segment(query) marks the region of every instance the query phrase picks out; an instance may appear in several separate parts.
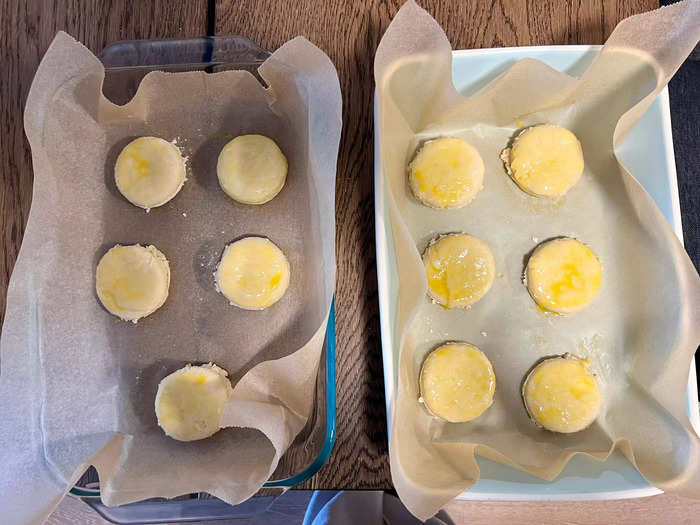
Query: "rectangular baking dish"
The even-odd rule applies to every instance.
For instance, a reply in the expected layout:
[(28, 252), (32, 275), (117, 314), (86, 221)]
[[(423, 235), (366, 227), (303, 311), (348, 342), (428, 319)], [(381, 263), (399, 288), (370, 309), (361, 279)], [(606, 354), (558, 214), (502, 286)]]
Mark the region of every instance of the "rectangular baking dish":
[[(550, 482), (479, 456), (480, 480), (461, 495), (457, 499), (506, 501), (527, 500), (537, 501), (558, 500), (600, 500), (642, 497), (657, 494), (662, 491), (650, 485), (624, 456), (617, 451), (603, 463), (584, 456), (575, 456), (559, 476)], [(668, 90), (665, 88), (615, 151), (619, 159), (650, 194), (680, 240), (683, 240), (671, 127)], [(375, 219), (378, 286), (385, 392), (388, 418), (396, 391), (398, 360), (398, 340), (395, 328), (399, 285), (386, 190), (379, 168), (380, 150), (376, 99), (375, 101)], [(592, 62), (602, 46), (547, 46), (462, 50), (454, 51), (452, 71), (455, 88), (466, 97), (475, 93), (519, 60), (527, 57), (541, 60), (550, 66), (573, 76), (580, 76)], [(690, 369), (687, 394), (687, 408), (696, 433), (700, 428), (696, 370), (694, 360)]]
[[(248, 517), (264, 511), (285, 490), (309, 479), (325, 464), (334, 445), (336, 418), (335, 337), (335, 307), (331, 306), (324, 345), (321, 355), (313, 411), (307, 423), (280, 461), (271, 478), (255, 496), (235, 507), (204, 493), (188, 495), (173, 499), (153, 499), (115, 507), (108, 507), (102, 504), (99, 495), (99, 483), (96, 471), (91, 467), (69, 494), (81, 498), (106, 519), (116, 523), (144, 523), (179, 522)], [(99, 56), (105, 67), (105, 80), (102, 92), (115, 104), (125, 104), (133, 97), (143, 77), (152, 71), (180, 72), (202, 70), (209, 72), (245, 69), (257, 75), (257, 69), (270, 54), (246, 38), (239, 36), (181, 39), (120, 41), (107, 46)]]

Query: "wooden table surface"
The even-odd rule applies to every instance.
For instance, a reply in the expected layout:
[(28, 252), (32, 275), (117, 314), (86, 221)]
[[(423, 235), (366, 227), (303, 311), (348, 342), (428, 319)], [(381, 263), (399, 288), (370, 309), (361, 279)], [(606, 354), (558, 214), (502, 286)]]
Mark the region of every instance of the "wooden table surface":
[[(335, 448), (327, 464), (305, 486), (309, 488), (389, 488), (391, 484), (388, 461), (378, 313), (373, 214), (373, 144), (372, 125), (373, 56), (382, 35), (402, 2), (371, 0), (158, 0), (151, 2), (85, 0), (33, 1), (0, 0), (0, 64), (1, 70), (0, 101), (0, 316), (4, 315), (6, 288), (21, 242), (31, 202), (32, 176), (30, 151), (22, 128), (22, 111), (33, 75), (41, 58), (57, 30), (65, 30), (97, 54), (107, 44), (117, 40), (240, 34), (248, 37), (270, 51), (296, 35), (304, 35), (328, 54), (338, 69), (343, 95), (343, 128), (337, 174), (336, 205), (338, 279), (336, 291), (337, 333), (337, 432)], [(602, 43), (622, 18), (658, 7), (656, 0), (551, 0), (453, 1), (419, 0), (441, 24), (455, 49), (509, 46)], [(619, 505), (633, 509), (634, 503), (624, 502)], [(511, 509), (526, 504), (509, 504)]]

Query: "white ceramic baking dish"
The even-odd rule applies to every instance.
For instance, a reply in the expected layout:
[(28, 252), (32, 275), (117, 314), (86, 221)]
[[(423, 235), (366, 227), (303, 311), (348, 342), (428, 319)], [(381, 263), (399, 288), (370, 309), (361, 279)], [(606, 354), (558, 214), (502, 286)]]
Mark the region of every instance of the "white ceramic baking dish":
[[(620, 452), (616, 452), (603, 463), (584, 456), (575, 456), (558, 477), (550, 482), (484, 458), (478, 458), (481, 475), (479, 481), (457, 499), (486, 500), (531, 500), (535, 501), (558, 500), (598, 500), (643, 497), (662, 492), (648, 483)], [(665, 88), (616, 150), (618, 157), (650, 194), (682, 242), (682, 230), (671, 128), (668, 93)], [(595, 57), (601, 46), (541, 46), (527, 47), (462, 50), (453, 52), (453, 82), (462, 95), (473, 94), (519, 60), (528, 57), (538, 59), (559, 70), (574, 76), (582, 74)], [(377, 266), (384, 376), (387, 411), (389, 416), (395, 394), (398, 360), (398, 342), (395, 337), (396, 309), (399, 285), (390, 223), (386, 203), (386, 190), (377, 164), (381, 154), (377, 138), (379, 134), (375, 103), (375, 214)], [(696, 370), (693, 362), (690, 369), (687, 397), (689, 415), (697, 433), (700, 428)]]

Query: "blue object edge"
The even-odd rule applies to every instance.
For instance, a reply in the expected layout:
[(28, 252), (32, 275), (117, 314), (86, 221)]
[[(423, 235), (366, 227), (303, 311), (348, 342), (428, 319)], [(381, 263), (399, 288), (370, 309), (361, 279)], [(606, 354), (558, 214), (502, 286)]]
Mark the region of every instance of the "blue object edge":
[(327, 418), (324, 444), (315, 460), (303, 471), (292, 477), (281, 480), (265, 482), (264, 487), (291, 487), (310, 479), (327, 461), (333, 448), (335, 440), (336, 418), (336, 376), (335, 372), (336, 358), (335, 308), (332, 300), (326, 332), (326, 410)]

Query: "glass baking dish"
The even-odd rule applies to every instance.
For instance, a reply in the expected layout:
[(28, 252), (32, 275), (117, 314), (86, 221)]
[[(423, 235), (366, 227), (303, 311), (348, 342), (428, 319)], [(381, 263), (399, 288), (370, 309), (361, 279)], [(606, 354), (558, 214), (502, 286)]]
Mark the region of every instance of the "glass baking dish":
[[(172, 499), (152, 499), (115, 507), (107, 507), (100, 501), (99, 482), (96, 470), (92, 466), (70, 491), (71, 495), (81, 498), (104, 518), (118, 524), (179, 522), (248, 517), (264, 511), (285, 490), (309, 479), (326, 463), (334, 444), (336, 419), (335, 338), (335, 306), (331, 305), (325, 340), (320, 360), (313, 410), (308, 422), (281, 459), (274, 473), (261, 490), (248, 500), (238, 505), (230, 505), (205, 493), (191, 494)], [(236, 36), (179, 39), (120, 41), (107, 46), (99, 56), (105, 67), (104, 95), (117, 104), (125, 104), (134, 96), (143, 77), (151, 71), (181, 72), (202, 70), (208, 72), (243, 69), (251, 72), (259, 79), (257, 68), (270, 54), (245, 37)]]

